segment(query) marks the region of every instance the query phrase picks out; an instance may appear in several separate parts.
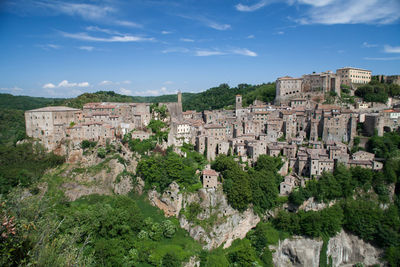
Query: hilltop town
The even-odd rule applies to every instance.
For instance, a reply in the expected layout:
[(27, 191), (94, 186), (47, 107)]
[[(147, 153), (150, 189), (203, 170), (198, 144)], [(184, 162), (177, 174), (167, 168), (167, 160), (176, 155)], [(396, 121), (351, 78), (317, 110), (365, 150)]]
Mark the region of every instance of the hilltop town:
[[(182, 95), (178, 91), (177, 102), (159, 103), (86, 103), (82, 110), (61, 106), (40, 108), (25, 112), (26, 130), (27, 136), (38, 139), (47, 149), (66, 155), (69, 149), (79, 148), (82, 141), (87, 140), (105, 144), (111, 140), (121, 139), (129, 133), (132, 139), (146, 140), (153, 134), (147, 127), (152, 120), (162, 120), (168, 130), (168, 138), (159, 144), (164, 147), (173, 146), (178, 148), (186, 143), (194, 146), (196, 151), (203, 154), (211, 161), (221, 154), (236, 155), (241, 164), (254, 164), (260, 155), (282, 156), (285, 165), (279, 171), (285, 178), (280, 187), (281, 195), (287, 195), (297, 186), (304, 185), (307, 180), (321, 176), (323, 172), (332, 172), (336, 164), (341, 163), (349, 167), (359, 166), (379, 171), (383, 166), (382, 159), (376, 158), (374, 154), (356, 149), (360, 143), (359, 135), (371, 136), (376, 132), (379, 136), (388, 131), (398, 130), (400, 110), (396, 109), (397, 99), (389, 99), (387, 104), (358, 102), (354, 104), (342, 103), (325, 104), (325, 97), (340, 95), (343, 88), (347, 88), (353, 96), (357, 86), (368, 84), (371, 80), (372, 74), (370, 70), (348, 67), (339, 69), (334, 73), (330, 71), (319, 73), (306, 74), (298, 79), (287, 76), (276, 79), (276, 97), (274, 103), (266, 103), (256, 100), (245, 108), (241, 94), (236, 96), (235, 107), (231, 110), (209, 110), (198, 112), (192, 110), (182, 111)], [(218, 174), (211, 170), (204, 170), (204, 187), (216, 187)], [(379, 76), (389, 83), (400, 84), (399, 76)], [(160, 116), (160, 110), (164, 110), (168, 116)]]

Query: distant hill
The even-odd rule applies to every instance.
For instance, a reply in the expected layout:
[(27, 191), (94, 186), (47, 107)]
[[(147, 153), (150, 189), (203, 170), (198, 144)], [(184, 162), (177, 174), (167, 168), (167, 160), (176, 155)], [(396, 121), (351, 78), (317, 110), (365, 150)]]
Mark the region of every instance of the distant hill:
[[(85, 93), (74, 98), (52, 98), (21, 96), (14, 96), (10, 94), (0, 94), (0, 145), (11, 145), (17, 141), (25, 138), (25, 132), (24, 111), (47, 106), (63, 105), (76, 108), (82, 108), (84, 104), (91, 102), (147, 102), (151, 103), (168, 102), (173, 102), (177, 101), (177, 94), (157, 96), (128, 96), (119, 94), (112, 91), (99, 91), (95, 93)], [(258, 85), (240, 84), (236, 87), (230, 87), (226, 83), (199, 93), (182, 93), (183, 110), (193, 110), (200, 111), (227, 108), (233, 108), (235, 101), (235, 95), (240, 94), (243, 96), (243, 103), (245, 106), (250, 104), (256, 99), (266, 102), (272, 102), (275, 97), (275, 83), (269, 83)]]

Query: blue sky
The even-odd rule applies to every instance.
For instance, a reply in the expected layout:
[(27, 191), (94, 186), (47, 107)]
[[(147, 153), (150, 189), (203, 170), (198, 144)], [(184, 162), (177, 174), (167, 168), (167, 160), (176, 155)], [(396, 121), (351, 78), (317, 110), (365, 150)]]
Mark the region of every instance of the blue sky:
[(240, 83), (256, 84), (273, 81), (280, 76), (300, 76), (307, 73), (331, 70), (346, 66), (353, 66), (372, 70), (374, 74), (400, 74), (400, 0), (200, 0), (165, 1), (161, 0), (95, 0), (81, 1), (49, 0), (2, 0), (0, 4), (0, 61), (0, 92), (21, 95), (56, 97), (73, 97), (85, 92), (108, 90), (130, 95), (156, 95), (174, 93), (178, 90), (185, 92), (198, 92), (223, 83), (235, 86)]

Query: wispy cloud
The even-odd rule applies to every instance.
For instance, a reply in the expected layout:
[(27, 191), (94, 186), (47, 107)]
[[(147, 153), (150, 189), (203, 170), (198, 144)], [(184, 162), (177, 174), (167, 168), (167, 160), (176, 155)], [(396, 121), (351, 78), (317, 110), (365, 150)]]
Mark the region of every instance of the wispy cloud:
[(180, 38), (180, 41), (187, 42), (194, 42), (194, 40), (189, 38)]
[(251, 5), (245, 5), (240, 3), (235, 6), (236, 10), (244, 12), (252, 12), (257, 10), (267, 5), (273, 1), (263, 0)]
[(159, 89), (155, 89), (143, 91), (137, 92), (137, 95), (146, 96), (156, 96), (166, 94), (174, 94), (178, 92), (175, 90), (172, 91), (167, 89), (167, 88), (163, 86)]
[(170, 53), (189, 53), (190, 51), (189, 49), (181, 47), (169, 47), (171, 48), (167, 48), (161, 51), (161, 52), (165, 54)]
[(310, 1), (304, 1), (304, 0), (299, 3), (310, 5), (310, 9), (297, 21), (302, 24), (325, 24), (329, 25), (334, 24), (388, 24), (394, 22), (400, 18), (400, 2), (396, 0), (343, 0), (319, 1), (318, 5), (314, 4)]
[(17, 86), (13, 86), (15, 87), (11, 87), (5, 88), (6, 87), (0, 88), (0, 91), (3, 91), (4, 92), (16, 94), (22, 92), (23, 90), (23, 89)]
[(36, 46), (41, 48), (45, 50), (57, 50), (61, 48), (61, 46), (60, 45), (50, 44), (38, 44), (40, 45), (36, 45)]
[(235, 6), (236, 10), (244, 12), (250, 12), (255, 11), (268, 5), (274, 3), (285, 3), (288, 5), (302, 5), (309, 8), (299, 10), (301, 14), (295, 21), (301, 24), (324, 24), (328, 25), (335, 24), (390, 24), (400, 19), (400, 2), (397, 0), (261, 0), (251, 5), (247, 5), (241, 3)]
[(250, 39), (254, 39), (256, 37), (253, 35), (249, 35), (245, 38)]
[(120, 81), (119, 83), (119, 81), (115, 82), (108, 80), (103, 80), (105, 81), (101, 81), (98, 85), (102, 86), (111, 85), (126, 85), (131, 84), (131, 81), (129, 80)]
[(206, 50), (197, 50), (199, 51), (195, 51), (195, 55), (198, 56), (202, 57), (205, 56), (212, 56), (221, 55), (225, 55), (226, 53), (220, 51)]
[(83, 50), (91, 52), (91, 51), (95, 50), (95, 47), (91, 46), (81, 46), (77, 48), (81, 49), (79, 50)]
[(395, 46), (385, 45), (384, 48), (384, 52), (387, 53), (400, 53), (400, 46)]
[(163, 30), (162, 32), (161, 30), (161, 34), (165, 35), (173, 33), (171, 31), (167, 31)]
[(106, 80), (102, 81), (98, 84), (101, 86), (107, 85), (111, 85), (114, 83), (111, 81)]
[(220, 56), (227, 55), (239, 55), (243, 56), (256, 57), (257, 53), (245, 48), (222, 49), (197, 49), (199, 48), (191, 50), (187, 49), (181, 50), (176, 49), (172, 51), (167, 51), (170, 52), (186, 53), (199, 57)]
[(230, 29), (231, 29), (231, 25), (229, 24), (220, 23), (210, 19), (203, 16), (194, 16), (182, 15), (178, 15), (178, 16), (183, 18), (200, 22), (206, 26), (213, 29), (223, 31)]
[(124, 35), (116, 35), (108, 37), (98, 37), (90, 35), (84, 32), (77, 33), (73, 33), (61, 32), (62, 35), (67, 38), (75, 39), (84, 41), (101, 42), (139, 42), (152, 41), (156, 40), (154, 38), (150, 38), (138, 36), (128, 35), (130, 34)]
[(142, 25), (131, 21), (121, 20), (116, 20), (115, 23), (117, 25), (128, 27), (135, 28), (141, 28), (144, 26)]
[(364, 60), (382, 61), (387, 61), (400, 60), (400, 57), (365, 57)]
[(124, 88), (120, 88), (119, 91), (120, 94), (125, 95), (133, 95), (132, 91), (128, 89)]
[(379, 46), (376, 44), (371, 44), (367, 42), (363, 42), (362, 46), (366, 48), (371, 48)]
[(73, 3), (58, 1), (36, 1), (35, 4), (41, 7), (51, 9), (56, 13), (60, 13), (72, 16), (79, 16), (84, 19), (91, 20), (98, 20), (106, 17), (110, 14), (115, 12), (117, 10), (111, 6), (105, 5), (98, 5), (82, 3)]
[(254, 52), (249, 50), (250, 49), (243, 48), (239, 48), (238, 49), (234, 49), (233, 48), (232, 53), (235, 54), (246, 56), (255, 57), (257, 56), (257, 53)]
[(70, 81), (64, 80), (57, 85), (56, 85), (52, 83), (47, 83), (43, 85), (43, 88), (46, 89), (63, 88), (80, 87), (88, 87), (91, 85), (87, 82), (83, 82), (77, 83), (73, 82), (73, 83), (68, 82)]

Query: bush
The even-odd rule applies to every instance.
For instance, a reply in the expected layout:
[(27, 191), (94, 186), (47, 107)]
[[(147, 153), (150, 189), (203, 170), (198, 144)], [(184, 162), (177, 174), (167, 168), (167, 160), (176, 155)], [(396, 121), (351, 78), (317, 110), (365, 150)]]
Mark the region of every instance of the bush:
[(103, 147), (99, 147), (101, 148), (98, 148), (97, 152), (97, 156), (100, 158), (104, 159), (106, 156), (106, 151)]

